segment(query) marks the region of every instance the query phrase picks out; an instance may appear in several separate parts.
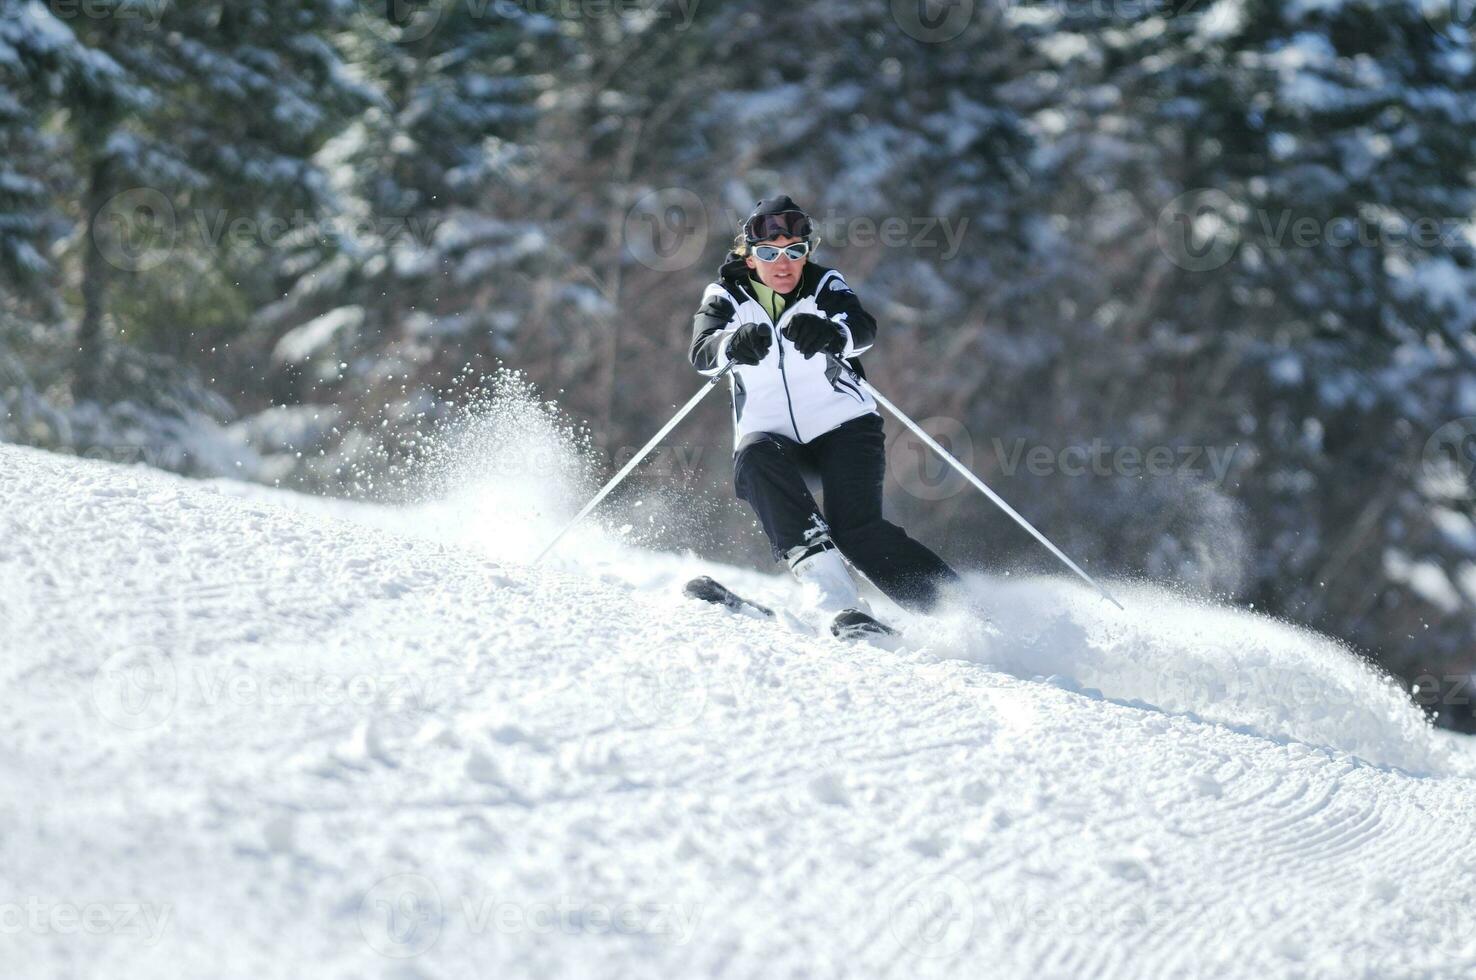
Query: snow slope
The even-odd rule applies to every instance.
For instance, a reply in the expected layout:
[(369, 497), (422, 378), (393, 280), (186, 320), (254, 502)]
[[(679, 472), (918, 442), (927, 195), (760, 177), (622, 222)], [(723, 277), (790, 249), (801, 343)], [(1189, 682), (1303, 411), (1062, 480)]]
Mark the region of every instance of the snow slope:
[[(1413, 707), (1332, 642), (1265, 619), (1119, 584), (1125, 615), (1065, 581), (970, 578), (969, 613), (913, 621), (899, 650), (858, 646), (682, 600), (678, 585), (704, 565), (695, 556), (650, 553), (593, 526), (544, 567), (525, 564), (564, 513), (565, 500), (519, 470), (458, 480), (437, 502), (403, 510), (321, 501), (0, 446), (0, 858), (6, 971), (18, 976), (621, 977), (1466, 977), (1476, 970), (1476, 783), (1466, 742), (1429, 730)], [(784, 599), (784, 580), (731, 568), (718, 575), (761, 598)]]

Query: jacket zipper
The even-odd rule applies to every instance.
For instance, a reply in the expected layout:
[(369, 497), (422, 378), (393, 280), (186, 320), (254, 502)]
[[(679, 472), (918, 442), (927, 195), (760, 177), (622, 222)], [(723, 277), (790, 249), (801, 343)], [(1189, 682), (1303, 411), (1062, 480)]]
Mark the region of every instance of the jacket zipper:
[(774, 334), (774, 341), (778, 351), (779, 367), (785, 392), (788, 411), (796, 442), (803, 442), (799, 435), (798, 428), (793, 409), (792, 399), (787, 380), (787, 373), (784, 368), (783, 338), (774, 319), (764, 305), (752, 291), (748, 290), (752, 297), (769, 320)]
[(784, 357), (782, 339), (775, 324), (775, 338), (779, 353), (779, 367), (786, 394), (786, 400), (793, 430), (794, 430), (796, 442), (803, 442), (799, 435), (797, 423), (794, 414), (791, 395), (787, 380), (787, 374), (784, 369)]

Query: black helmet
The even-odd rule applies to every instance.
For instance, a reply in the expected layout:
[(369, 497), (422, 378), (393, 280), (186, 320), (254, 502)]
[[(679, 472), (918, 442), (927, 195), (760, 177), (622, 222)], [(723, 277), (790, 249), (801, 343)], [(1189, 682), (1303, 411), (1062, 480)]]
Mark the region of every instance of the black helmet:
[(759, 201), (743, 225), (742, 231), (745, 241), (751, 244), (779, 237), (789, 237), (808, 239), (811, 235), (813, 227), (810, 217), (786, 195), (780, 195), (772, 198)]

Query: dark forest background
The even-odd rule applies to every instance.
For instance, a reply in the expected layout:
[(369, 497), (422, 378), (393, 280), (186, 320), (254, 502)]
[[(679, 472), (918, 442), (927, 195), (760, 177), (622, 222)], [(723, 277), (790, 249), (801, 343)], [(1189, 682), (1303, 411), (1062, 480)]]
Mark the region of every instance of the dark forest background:
[[(1476, 106), (1469, 10), (1457, 3), (1302, 0), (951, 1), (373, 0), (0, 0), (0, 440), (343, 496), (389, 495), (427, 433), (501, 364), (522, 371), (590, 433), (606, 473), (697, 388), (685, 355), (691, 315), (742, 217), (759, 197), (783, 190), (813, 211), (824, 239), (816, 260), (840, 268), (882, 324), (869, 375), (1091, 571), (1175, 583), (1336, 635), (1422, 688), (1416, 696), (1449, 725), (1472, 727), (1467, 681), (1476, 665), (1476, 346), (1472, 225)], [(644, 470), (631, 492), (662, 489), (659, 543), (734, 561), (767, 562), (767, 549), (749, 514), (731, 499), (729, 408), (714, 396)], [(1029, 538), (889, 424), (895, 516), (964, 567), (1055, 569)]]

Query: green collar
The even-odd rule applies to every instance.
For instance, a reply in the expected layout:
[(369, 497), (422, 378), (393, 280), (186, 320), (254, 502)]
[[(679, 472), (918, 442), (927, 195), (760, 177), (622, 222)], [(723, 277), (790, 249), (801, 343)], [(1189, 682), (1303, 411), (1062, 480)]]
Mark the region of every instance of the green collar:
[(786, 304), (785, 296), (779, 293), (762, 283), (758, 278), (750, 276), (750, 283), (757, 299), (773, 321), (777, 321)]

